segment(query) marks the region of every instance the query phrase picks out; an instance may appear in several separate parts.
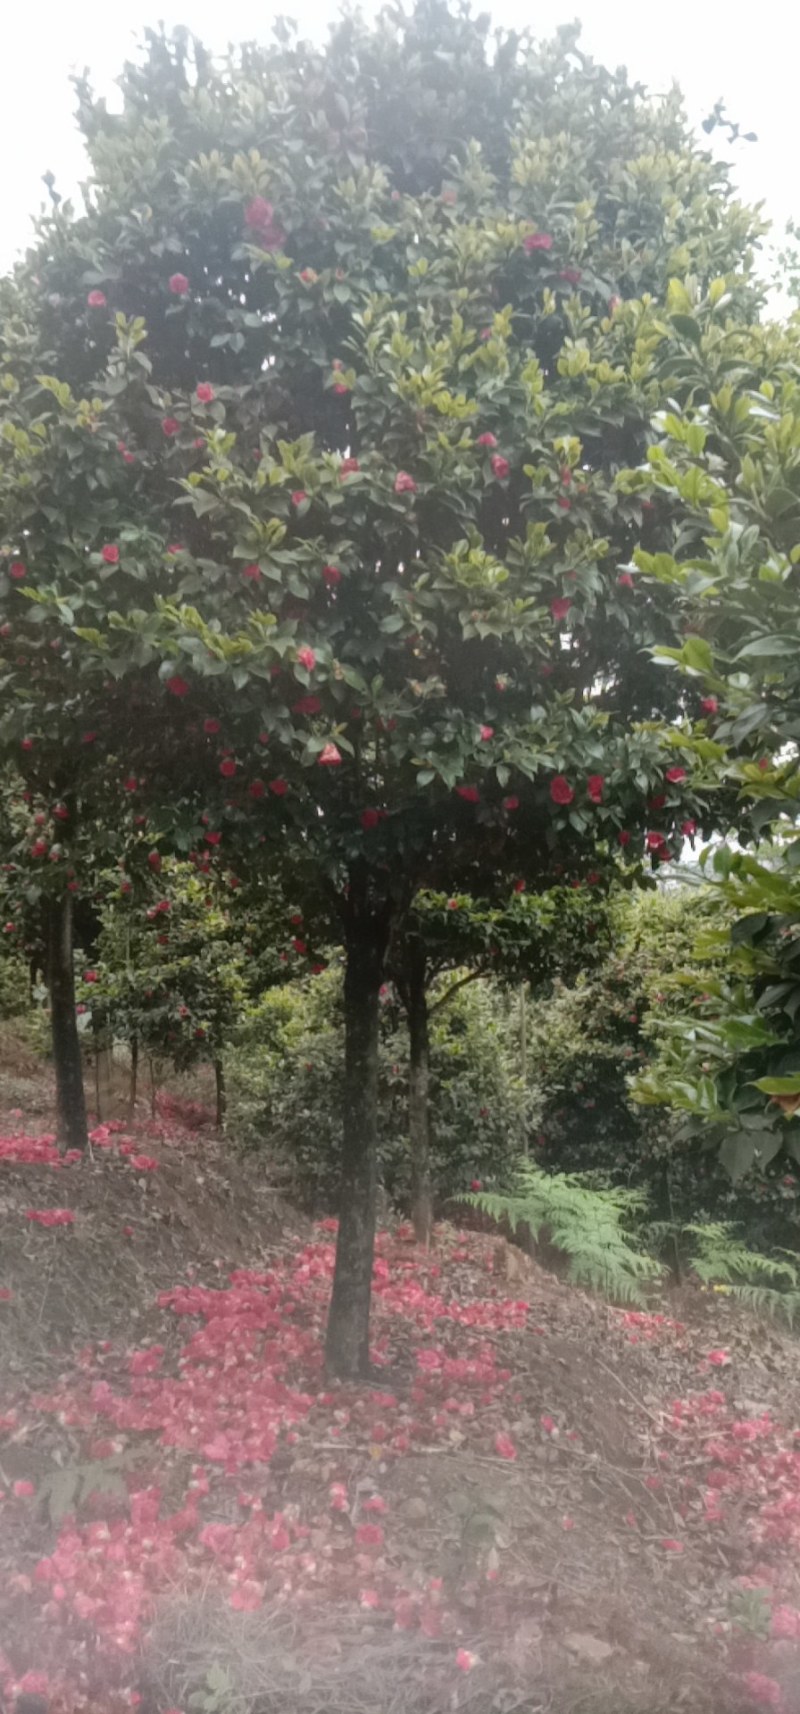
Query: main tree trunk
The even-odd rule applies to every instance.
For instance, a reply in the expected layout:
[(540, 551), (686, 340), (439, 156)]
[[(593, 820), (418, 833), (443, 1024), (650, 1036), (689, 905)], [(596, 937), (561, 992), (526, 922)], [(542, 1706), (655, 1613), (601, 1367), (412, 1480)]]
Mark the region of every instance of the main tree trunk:
[(65, 892), (63, 897), (49, 901), (45, 908), (47, 952), (47, 981), (50, 1003), (53, 1053), (55, 1071), (58, 1139), (63, 1148), (85, 1149), (88, 1144), (87, 1120), (80, 1045), (75, 1008), (73, 949), (73, 902), (71, 893)]
[(346, 923), (346, 966), (344, 990), (345, 1036), (345, 1076), (341, 1188), (336, 1261), (326, 1340), (326, 1363), (329, 1373), (343, 1379), (354, 1379), (369, 1373), (369, 1326), (376, 1216), (379, 991), (383, 980), (387, 939), (386, 912), (371, 904), (367, 879), (362, 876), (351, 876)]

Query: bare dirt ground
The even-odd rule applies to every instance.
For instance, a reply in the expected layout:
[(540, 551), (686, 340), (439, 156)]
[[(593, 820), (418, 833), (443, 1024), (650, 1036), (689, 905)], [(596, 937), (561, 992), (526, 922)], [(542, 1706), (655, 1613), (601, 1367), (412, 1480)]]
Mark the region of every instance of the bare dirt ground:
[(696, 1291), (628, 1313), (585, 1296), (483, 1233), (441, 1227), (430, 1255), (417, 1251), (404, 1227), (381, 1235), (375, 1277), (374, 1385), (328, 1388), (319, 1349), (334, 1253), (331, 1223), (313, 1229), (281, 1200), (264, 1160), (242, 1161), (215, 1137), (201, 1110), (172, 1100), (95, 1131), (91, 1156), (63, 1166), (47, 1140), (51, 1092), (39, 1068), (16, 1055), (0, 1094), (0, 1710), (29, 1695), (52, 1713), (147, 1714), (431, 1714), (449, 1708), (479, 1714), (736, 1714), (761, 1706), (792, 1711), (800, 1706), (800, 1387), (796, 1340)]

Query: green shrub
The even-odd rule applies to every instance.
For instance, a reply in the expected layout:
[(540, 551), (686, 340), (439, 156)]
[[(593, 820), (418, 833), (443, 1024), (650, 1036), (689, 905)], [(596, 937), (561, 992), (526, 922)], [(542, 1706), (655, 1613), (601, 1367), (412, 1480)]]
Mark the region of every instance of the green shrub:
[[(342, 1060), (341, 972), (332, 969), (307, 982), (269, 990), (248, 1018), (227, 1061), (230, 1131), (249, 1146), (266, 1148), (286, 1171), (290, 1193), (312, 1211), (335, 1211), (341, 1138)], [(515, 1024), (500, 990), (477, 982), (464, 988), (431, 1019), (431, 1114), (434, 1193), (439, 1205), (467, 1189), (475, 1176), (499, 1185), (508, 1183), (513, 1161), (522, 1148), (522, 1091), (514, 1067)], [(379, 1063), (379, 1163), (382, 1182), (394, 1205), (405, 1208), (409, 1186), (407, 1083), (408, 1038), (401, 1010), (387, 988), (383, 1006)]]

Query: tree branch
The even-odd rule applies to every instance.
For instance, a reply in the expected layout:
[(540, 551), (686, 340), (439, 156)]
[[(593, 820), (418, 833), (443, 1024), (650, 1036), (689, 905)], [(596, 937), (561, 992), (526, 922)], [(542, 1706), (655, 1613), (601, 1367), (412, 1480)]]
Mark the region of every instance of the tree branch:
[(432, 1016), (446, 1005), (460, 989), (475, 981), (483, 978), (489, 974), (488, 969), (478, 969), (461, 978), (450, 986), (446, 992), (429, 1007), (429, 1017)]

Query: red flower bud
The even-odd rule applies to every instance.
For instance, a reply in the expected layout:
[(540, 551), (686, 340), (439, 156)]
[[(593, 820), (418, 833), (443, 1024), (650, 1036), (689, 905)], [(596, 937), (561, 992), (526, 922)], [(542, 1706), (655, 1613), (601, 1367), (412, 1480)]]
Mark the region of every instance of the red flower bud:
[(189, 280), (184, 274), (177, 272), (170, 277), (168, 282), (170, 293), (177, 296), (187, 295), (189, 288)]

